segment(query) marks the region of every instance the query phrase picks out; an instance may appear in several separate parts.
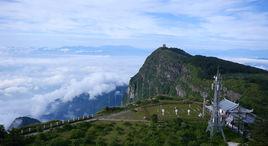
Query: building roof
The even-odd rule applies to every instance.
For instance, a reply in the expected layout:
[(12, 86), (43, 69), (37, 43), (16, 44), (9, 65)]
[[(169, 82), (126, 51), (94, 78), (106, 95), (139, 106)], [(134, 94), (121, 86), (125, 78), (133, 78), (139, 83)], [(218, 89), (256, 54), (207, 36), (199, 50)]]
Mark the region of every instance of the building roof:
[(253, 114), (247, 114), (247, 115), (243, 120), (244, 122), (249, 123), (254, 123), (255, 119), (256, 116)]
[[(224, 98), (224, 99), (219, 102), (219, 108), (226, 112), (226, 111), (230, 112), (230, 114), (225, 120), (230, 123), (230, 122), (234, 120), (235, 117), (239, 117), (240, 116), (243, 120), (243, 122), (248, 123), (253, 123), (255, 120), (256, 115), (252, 114), (253, 110), (252, 108), (251, 110), (243, 107), (236, 103)], [(211, 113), (213, 109), (212, 105), (205, 106)]]
[(238, 107), (240, 105), (238, 104), (233, 102), (225, 98), (219, 102), (219, 108), (220, 108), (225, 111), (229, 111), (234, 109)]
[(238, 107), (240, 108), (233, 109), (232, 112), (237, 113), (241, 112), (242, 113), (252, 113), (253, 111), (253, 109), (248, 109), (241, 106)]
[[(253, 111), (253, 109), (248, 109), (241, 106), (238, 105), (240, 104), (231, 101), (225, 98), (219, 102), (219, 108), (223, 110), (224, 111), (228, 111), (232, 113), (236, 113), (240, 112), (245, 113), (252, 113)], [(210, 111), (214, 110), (213, 109), (212, 105), (206, 105), (205, 107)]]

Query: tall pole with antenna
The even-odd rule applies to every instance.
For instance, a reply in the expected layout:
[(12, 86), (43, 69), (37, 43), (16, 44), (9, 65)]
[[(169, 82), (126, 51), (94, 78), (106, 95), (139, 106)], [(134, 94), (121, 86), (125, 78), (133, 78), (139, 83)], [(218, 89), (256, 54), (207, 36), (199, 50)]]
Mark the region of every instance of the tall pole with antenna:
[(203, 119), (205, 115), (205, 106), (206, 102), (207, 94), (204, 93), (203, 97), (203, 101), (202, 114)]
[(150, 94), (150, 81), (148, 79), (148, 91), (149, 99), (151, 97)]
[(114, 106), (117, 106), (117, 98), (116, 100), (117, 96), (114, 92)]
[(108, 106), (111, 107), (111, 100), (110, 93), (108, 95), (110, 96), (108, 98), (109, 102)]
[(143, 82), (142, 80), (141, 87), (141, 98), (143, 98)]
[(223, 130), (223, 124), (221, 116), (219, 112), (219, 99), (221, 87), (221, 76), (219, 72), (219, 67), (217, 70), (217, 74), (218, 75), (214, 76), (214, 81), (212, 85), (212, 86), (214, 90), (214, 97), (212, 107), (212, 112), (211, 117), (208, 123), (208, 126), (206, 131), (208, 131), (210, 132), (210, 136), (211, 138), (217, 133), (221, 133), (224, 140), (225, 141), (226, 141), (225, 136)]

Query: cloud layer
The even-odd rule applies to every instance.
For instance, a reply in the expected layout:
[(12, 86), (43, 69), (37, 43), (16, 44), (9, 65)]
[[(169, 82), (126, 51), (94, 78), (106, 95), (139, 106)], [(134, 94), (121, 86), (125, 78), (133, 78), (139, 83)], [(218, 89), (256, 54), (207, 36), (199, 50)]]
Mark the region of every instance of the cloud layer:
[(228, 57), (222, 57), (222, 59), (223, 59), (235, 62), (242, 64), (243, 64), (247, 65), (252, 66), (266, 70), (268, 70), (268, 59), (262, 59), (248, 58), (236, 57), (238, 58)]
[[(112, 90), (117, 86), (127, 84), (131, 76), (135, 74), (141, 66), (149, 52), (143, 52), (144, 55), (139, 55), (143, 53), (138, 50), (138, 57), (130, 48), (130, 55), (105, 55), (106, 50), (100, 51), (98, 55), (89, 55), (93, 51), (85, 47), (64, 47), (62, 48), (5, 48), (0, 51), (0, 124), (4, 124), (6, 126), (17, 117), (22, 116), (29, 115), (37, 118), (41, 115), (45, 114), (47, 105), (57, 99), (60, 99), (64, 102), (70, 101), (76, 96), (86, 92), (90, 94), (90, 98), (106, 93)], [(230, 57), (217, 54), (219, 52), (210, 52), (210, 55), (228, 60), (261, 68), (268, 70), (268, 60), (264, 58), (262, 59), (252, 59), (244, 57)], [(76, 51), (88, 52), (86, 55), (76, 54)], [(110, 53), (111, 49), (108, 53), (115, 54), (119, 52), (117, 51)], [(105, 49), (105, 47), (101, 47), (94, 50)], [(65, 53), (68, 48), (69, 53)], [(115, 46), (110, 48), (116, 48)]]
[(67, 0), (40, 0), (36, 1), (28, 0), (2, 0), (0, 3), (0, 33), (1, 39), (0, 44), (4, 45), (27, 46), (48, 46), (79, 45), (101, 45), (105, 44), (118, 45), (131, 45), (137, 47), (148, 47), (152, 48), (158, 46), (163, 43), (167, 43), (184, 48), (230, 49), (267, 49), (268, 43), (268, 9), (262, 6), (267, 6), (267, 1), (263, 0), (197, 0), (193, 1), (183, 0), (169, 0), (165, 1), (161, 0), (127, 0), (123, 1), (119, 0), (105, 0), (101, 1), (97, 0), (79, 0), (73, 1)]
[(114, 90), (116, 86), (127, 84), (131, 75), (136, 73), (138, 68), (144, 60), (145, 57), (128, 57), (126, 56), (116, 57), (100, 55), (96, 56), (90, 55), (47, 55), (33, 56), (27, 55), (29, 56), (0, 56), (0, 63), (0, 124), (5, 124), (6, 127), (15, 118), (21, 116), (29, 115), (37, 118), (46, 112), (46, 106), (56, 99), (60, 99), (65, 102), (70, 101), (76, 96), (86, 92), (90, 94), (90, 98), (93, 98), (98, 95)]

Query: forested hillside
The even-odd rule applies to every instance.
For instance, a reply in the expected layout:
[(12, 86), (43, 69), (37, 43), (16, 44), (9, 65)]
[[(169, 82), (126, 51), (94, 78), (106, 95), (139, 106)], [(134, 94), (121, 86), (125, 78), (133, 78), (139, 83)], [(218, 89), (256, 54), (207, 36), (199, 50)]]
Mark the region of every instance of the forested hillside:
[(208, 97), (209, 100), (212, 94), (210, 89), (214, 74), (215, 74), (218, 67), (223, 77), (224, 88), (221, 96), (240, 103), (249, 108), (253, 108), (256, 114), (263, 118), (267, 118), (268, 106), (268, 72), (264, 70), (228, 61), (213, 57), (200, 56), (200, 55), (193, 56), (182, 50), (176, 48), (160, 47), (151, 54), (147, 59), (136, 75), (132, 77), (129, 83), (129, 96), (127, 100), (129, 103), (131, 98), (135, 101), (146, 99), (156, 96), (161, 95), (169, 96), (175, 98), (186, 98), (201, 101), (203, 97)]

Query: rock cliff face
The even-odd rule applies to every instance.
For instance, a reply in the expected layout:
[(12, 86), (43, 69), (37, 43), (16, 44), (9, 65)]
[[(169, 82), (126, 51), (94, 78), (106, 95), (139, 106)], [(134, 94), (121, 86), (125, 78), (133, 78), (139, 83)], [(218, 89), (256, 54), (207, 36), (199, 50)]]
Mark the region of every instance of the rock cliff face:
[(186, 80), (189, 73), (187, 66), (185, 65), (185, 61), (187, 57), (192, 56), (183, 51), (178, 49), (172, 48), (161, 47), (155, 51), (148, 57), (143, 65), (137, 74), (130, 80), (129, 89), (129, 94), (131, 98), (135, 98), (141, 99), (150, 97), (158, 95), (167, 95), (180, 96), (185, 97), (186, 93), (183, 87), (179, 83), (178, 85), (178, 80)]
[[(244, 92), (241, 87), (247, 88), (246, 86), (239, 83), (245, 82), (248, 86), (252, 85), (246, 77), (252, 78), (261, 74), (265, 76), (265, 84), (268, 83), (267, 71), (252, 67), (212, 57), (207, 57), (198, 55), (194, 56), (187, 53), (180, 49), (174, 48), (169, 48), (164, 46), (155, 50), (146, 60), (136, 75), (132, 77), (129, 83), (128, 96), (128, 101), (136, 101), (146, 99), (157, 96), (168, 96), (176, 98), (189, 98), (198, 100), (202, 100), (202, 97), (211, 97), (212, 93), (210, 89), (214, 74), (215, 74), (218, 67), (219, 67), (223, 77), (225, 88), (222, 93), (223, 97), (235, 100), (240, 100), (241, 97), (246, 97), (252, 99), (248, 93)], [(264, 95), (268, 93), (264, 92), (263, 85), (261, 85), (258, 91)]]

